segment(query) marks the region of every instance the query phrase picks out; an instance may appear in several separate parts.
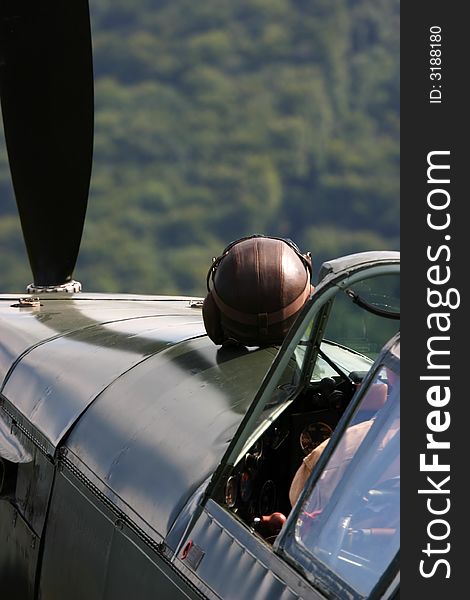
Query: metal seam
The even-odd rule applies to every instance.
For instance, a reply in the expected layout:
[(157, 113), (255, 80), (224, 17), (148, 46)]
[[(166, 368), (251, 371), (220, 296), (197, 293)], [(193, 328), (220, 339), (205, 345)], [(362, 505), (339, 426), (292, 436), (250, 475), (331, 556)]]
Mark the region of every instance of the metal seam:
[(8, 407), (7, 407), (3, 398), (1, 398), (0, 407), (10, 418), (15, 426), (43, 453), (46, 457), (51, 458), (51, 456), (46, 447), (42, 442), (21, 423), (17, 420), (17, 416), (14, 415), (14, 412), (10, 411)]
[(194, 583), (183, 575), (181, 571), (176, 568), (165, 553), (167, 547), (164, 541), (158, 543), (149, 536), (126, 514), (122, 511), (94, 484), (87, 477), (72, 461), (65, 456), (60, 456), (58, 462), (82, 483), (92, 494), (95, 498), (106, 506), (117, 518), (115, 524), (119, 521), (125, 525), (142, 541), (149, 547), (156, 552), (169, 568), (184, 580), (185, 584), (189, 586), (201, 599), (205, 599), (205, 597)]

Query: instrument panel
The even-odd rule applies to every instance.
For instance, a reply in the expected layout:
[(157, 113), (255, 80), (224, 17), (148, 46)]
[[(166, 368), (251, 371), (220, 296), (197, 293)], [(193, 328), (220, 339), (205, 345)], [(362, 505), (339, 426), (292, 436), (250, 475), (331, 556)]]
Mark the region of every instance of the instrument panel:
[(287, 515), (291, 509), (288, 494), (293, 477), (305, 456), (325, 440), (330, 437), (339, 418), (337, 411), (327, 410), (282, 414), (277, 420), (254, 444), (235, 468), (226, 482), (223, 494), (224, 505), (248, 524), (252, 524), (255, 518), (278, 512)]
[(271, 525), (278, 526), (291, 510), (289, 492), (292, 481), (304, 458), (313, 450), (331, 436), (353, 394), (355, 388), (349, 380), (326, 378), (296, 398), (254, 443), (245, 455), (234, 468), (221, 491), (221, 502), (234, 514), (270, 542), (274, 540), (279, 530), (273, 532)]

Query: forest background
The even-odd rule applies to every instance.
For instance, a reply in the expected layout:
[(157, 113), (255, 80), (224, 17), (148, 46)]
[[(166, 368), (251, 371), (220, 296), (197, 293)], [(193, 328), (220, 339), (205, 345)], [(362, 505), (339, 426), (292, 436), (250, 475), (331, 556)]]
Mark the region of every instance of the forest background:
[[(95, 133), (93, 170), (87, 218), (75, 275), (87, 291), (204, 295), (206, 273), (212, 259), (233, 239), (254, 233), (291, 237), (301, 248), (312, 252), (316, 274), (323, 260), (362, 250), (399, 248), (399, 1), (391, 0), (91, 0), (95, 80)], [(11, 186), (7, 155), (0, 133), (0, 292), (22, 291), (32, 281)]]

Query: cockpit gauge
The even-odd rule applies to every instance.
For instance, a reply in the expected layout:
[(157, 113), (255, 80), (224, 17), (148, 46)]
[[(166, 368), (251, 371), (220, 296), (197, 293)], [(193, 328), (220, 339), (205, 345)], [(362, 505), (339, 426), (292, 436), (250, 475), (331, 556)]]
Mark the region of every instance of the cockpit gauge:
[(253, 491), (254, 481), (254, 472), (250, 469), (246, 469), (241, 473), (240, 478), (240, 497), (243, 502), (248, 502), (250, 499)]
[(264, 515), (269, 515), (275, 511), (276, 501), (277, 492), (275, 483), (271, 480), (267, 480), (263, 485), (260, 493), (259, 500), (259, 514)]
[(245, 466), (248, 470), (253, 469), (257, 469), (261, 460), (263, 459), (263, 443), (262, 439), (258, 439), (252, 447), (250, 451), (245, 456)]
[(332, 435), (333, 431), (329, 425), (323, 422), (315, 422), (307, 425), (303, 430), (300, 436), (300, 445), (305, 455), (307, 455), (326, 439)]
[(261, 457), (263, 453), (263, 442), (262, 438), (259, 438), (255, 443), (251, 449), (251, 453), (259, 457)]
[(238, 482), (236, 476), (231, 476), (227, 481), (225, 487), (225, 503), (228, 508), (233, 508), (236, 504), (238, 493)]

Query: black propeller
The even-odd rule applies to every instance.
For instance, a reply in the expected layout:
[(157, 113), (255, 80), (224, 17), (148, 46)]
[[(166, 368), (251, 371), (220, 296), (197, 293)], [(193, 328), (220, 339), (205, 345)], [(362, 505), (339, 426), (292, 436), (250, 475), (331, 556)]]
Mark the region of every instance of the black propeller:
[(88, 0), (0, 0), (0, 93), (6, 141), (14, 189), (35, 286), (49, 286), (60, 285), (71, 281), (77, 257), (84, 224), (90, 182), (93, 146), (93, 74), (91, 36)]

